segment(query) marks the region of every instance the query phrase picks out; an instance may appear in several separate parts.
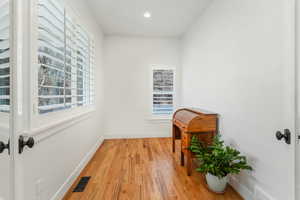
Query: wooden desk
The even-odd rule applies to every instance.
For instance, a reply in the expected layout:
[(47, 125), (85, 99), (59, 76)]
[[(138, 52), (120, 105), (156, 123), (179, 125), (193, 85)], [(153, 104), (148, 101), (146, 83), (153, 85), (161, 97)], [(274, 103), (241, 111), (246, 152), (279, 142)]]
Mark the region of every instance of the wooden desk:
[(202, 141), (207, 145), (212, 143), (214, 137), (218, 132), (218, 114), (211, 112), (195, 108), (184, 108), (176, 111), (173, 116), (173, 126), (172, 131), (173, 145), (172, 143), (173, 152), (175, 152), (175, 139), (181, 139), (181, 165), (184, 166), (184, 158), (186, 154), (187, 160), (187, 175), (190, 176), (192, 168), (192, 153), (188, 148), (190, 144), (192, 136), (195, 135)]

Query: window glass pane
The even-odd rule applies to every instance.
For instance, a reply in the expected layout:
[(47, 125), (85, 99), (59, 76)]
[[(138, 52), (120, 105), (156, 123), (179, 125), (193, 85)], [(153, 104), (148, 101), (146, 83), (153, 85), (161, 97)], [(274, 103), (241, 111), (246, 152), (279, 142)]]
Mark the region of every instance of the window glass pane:
[(154, 70), (153, 77), (153, 88), (154, 92), (172, 92), (173, 90), (173, 70)]
[(156, 69), (154, 70), (153, 71), (153, 96), (152, 98), (153, 106), (152, 110), (153, 114), (158, 115), (169, 115), (173, 113), (174, 97), (174, 70)]

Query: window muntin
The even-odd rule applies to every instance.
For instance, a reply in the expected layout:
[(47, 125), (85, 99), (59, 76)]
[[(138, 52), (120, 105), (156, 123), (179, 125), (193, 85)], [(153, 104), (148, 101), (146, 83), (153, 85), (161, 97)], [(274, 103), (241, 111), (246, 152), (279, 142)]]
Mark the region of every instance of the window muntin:
[(92, 42), (88, 34), (77, 22), (75, 18), (70, 16), (63, 6), (54, 0), (39, 0), (38, 19), (38, 61), (39, 65), (38, 82), (38, 109), (40, 114), (91, 104), (90, 97), (90, 86), (93, 79), (90, 78), (93, 71), (92, 63), (90, 63), (91, 49)]
[(2, 0), (0, 3), (0, 112), (9, 112), (10, 98), (10, 66), (9, 64), (10, 60), (9, 35), (9, 1), (7, 0)]
[(157, 69), (153, 69), (152, 74), (152, 91), (152, 114), (155, 115), (170, 115), (173, 113), (174, 107), (174, 70), (172, 69), (165, 69), (155, 68)]

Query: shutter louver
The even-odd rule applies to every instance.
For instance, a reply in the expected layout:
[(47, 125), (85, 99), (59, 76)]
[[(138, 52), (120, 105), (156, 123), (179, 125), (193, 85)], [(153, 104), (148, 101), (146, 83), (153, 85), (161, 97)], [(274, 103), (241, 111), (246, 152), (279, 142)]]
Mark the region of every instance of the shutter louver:
[(78, 95), (77, 86), (77, 57), (76, 59), (77, 52), (76, 47), (77, 49), (76, 30), (76, 26), (75, 21), (72, 17), (68, 16), (66, 16), (66, 102), (68, 107), (76, 107), (77, 105), (77, 93)]
[(77, 104), (78, 106), (82, 106), (88, 104), (88, 99), (87, 99), (89, 91), (89, 66), (90, 62), (89, 57), (89, 50), (90, 52), (89, 45), (89, 39), (87, 35), (83, 29), (82, 30), (81, 26), (77, 25), (77, 42), (78, 40), (77, 49), (77, 91), (78, 89), (77, 98)]
[(38, 30), (39, 34), (38, 39), (38, 60), (39, 66), (38, 85), (39, 89), (38, 93), (39, 97), (39, 113), (45, 113), (63, 109), (65, 108), (65, 93), (64, 89), (65, 83), (64, 76), (65, 78), (65, 52), (64, 48), (65, 44), (64, 37), (64, 12), (63, 7), (56, 2), (51, 0), (39, 0), (38, 8)]
[(90, 72), (89, 71), (90, 78), (89, 76), (90, 84), (90, 90), (89, 94), (90, 94), (89, 98), (89, 102), (92, 106), (95, 102), (94, 101), (95, 96), (95, 92), (94, 89), (95, 91), (94, 74), (95, 58), (94, 52), (95, 52), (94, 42), (92, 41), (90, 41), (90, 70), (89, 68)]

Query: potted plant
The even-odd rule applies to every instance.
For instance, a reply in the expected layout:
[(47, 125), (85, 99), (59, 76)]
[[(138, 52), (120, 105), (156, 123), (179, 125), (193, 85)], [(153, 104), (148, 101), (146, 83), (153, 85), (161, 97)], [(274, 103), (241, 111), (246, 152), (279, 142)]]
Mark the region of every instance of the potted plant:
[(222, 193), (225, 191), (228, 181), (228, 174), (238, 174), (242, 170), (252, 170), (252, 167), (247, 164), (247, 160), (245, 156), (240, 155), (239, 151), (231, 147), (224, 145), (224, 141), (221, 140), (220, 135), (217, 135), (214, 139), (212, 145), (204, 145), (196, 136), (192, 137), (190, 149), (195, 155), (198, 160), (200, 164), (199, 168), (197, 168), (197, 171), (205, 174), (206, 181), (208, 186), (211, 191), (218, 193)]

